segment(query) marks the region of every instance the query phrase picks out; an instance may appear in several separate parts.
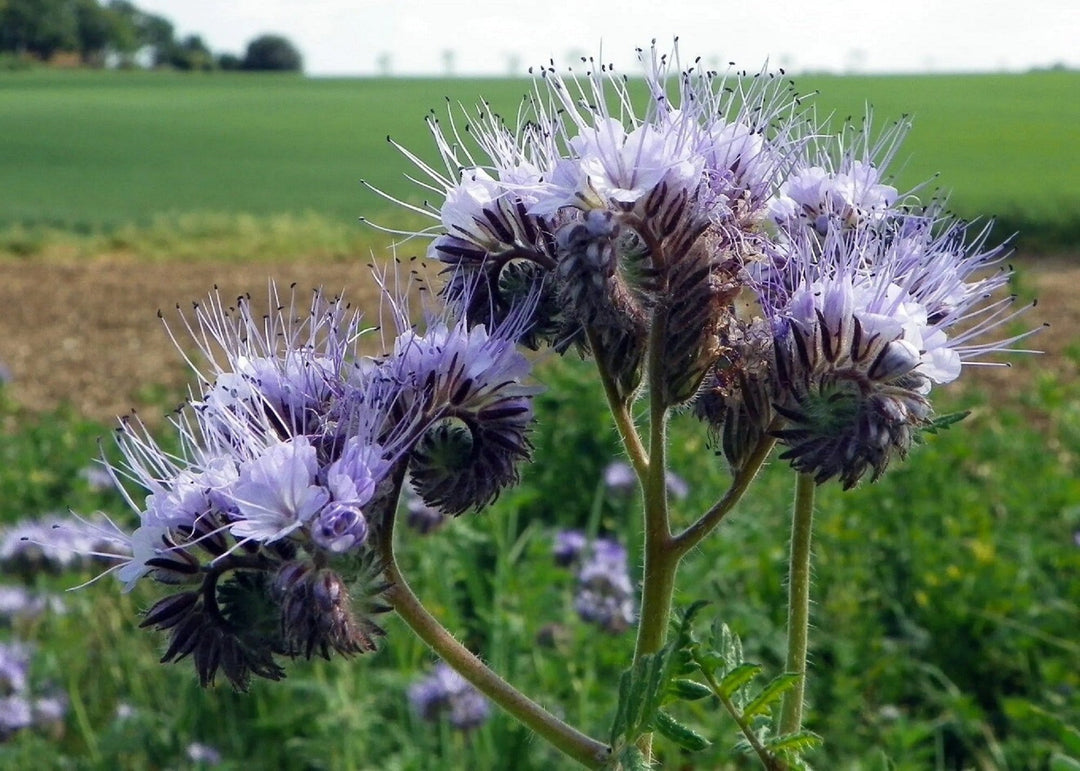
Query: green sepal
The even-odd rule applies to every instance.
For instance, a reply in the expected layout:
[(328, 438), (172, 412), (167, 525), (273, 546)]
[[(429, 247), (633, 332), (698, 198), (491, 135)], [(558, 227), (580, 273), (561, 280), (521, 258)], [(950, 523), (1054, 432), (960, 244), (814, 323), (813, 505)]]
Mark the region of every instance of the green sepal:
[(617, 769), (620, 771), (651, 771), (654, 767), (645, 757), (641, 750), (635, 745), (631, 744), (624, 747), (613, 756), (606, 768)]

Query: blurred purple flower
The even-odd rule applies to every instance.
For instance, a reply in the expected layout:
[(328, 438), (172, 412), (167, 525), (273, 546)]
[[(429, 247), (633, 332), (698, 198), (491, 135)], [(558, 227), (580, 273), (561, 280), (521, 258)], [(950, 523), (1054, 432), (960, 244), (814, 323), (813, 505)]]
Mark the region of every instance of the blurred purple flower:
[(47, 610), (58, 612), (63, 612), (63, 604), (58, 598), (48, 597), (34, 593), (20, 586), (0, 585), (0, 623), (21, 620), (32, 620), (40, 616)]
[(99, 463), (95, 463), (82, 468), (77, 475), (89, 486), (91, 490), (100, 491), (112, 490), (115, 486), (113, 477), (108, 468)]
[(595, 541), (582, 561), (578, 573), (574, 606), (580, 617), (587, 622), (592, 623), (612, 634), (618, 634), (628, 629), (635, 622), (634, 588), (629, 574), (626, 549), (614, 538), (604, 537)]
[(614, 538), (600, 537), (589, 543), (585, 534), (575, 529), (556, 532), (553, 545), (553, 553), (556, 563), (565, 567), (577, 564), (574, 606), (580, 618), (615, 635), (629, 628), (635, 620), (634, 588), (628, 571), (628, 556), (625, 547)]
[(187, 758), (191, 763), (209, 766), (215, 766), (221, 764), (222, 760), (221, 753), (213, 747), (199, 742), (192, 742), (186, 747), (185, 754)]
[(637, 487), (637, 478), (631, 466), (623, 461), (613, 461), (606, 466), (603, 473), (605, 487), (613, 494), (631, 494)]
[(417, 715), (426, 721), (435, 722), (446, 716), (451, 726), (459, 730), (466, 731), (477, 727), (488, 719), (490, 708), (487, 699), (450, 666), (440, 660), (429, 675), (409, 687), (408, 696), (412, 708)]
[(564, 530), (556, 532), (553, 545), (553, 556), (556, 564), (566, 568), (578, 561), (588, 544), (587, 537), (581, 530)]
[(410, 528), (422, 535), (430, 534), (439, 528), (447, 521), (447, 517), (438, 509), (425, 503), (409, 482), (404, 486), (402, 497), (406, 512), (406, 522)]
[[(637, 477), (632, 468), (627, 462), (619, 460), (609, 463), (605, 468), (603, 474), (604, 484), (608, 491), (616, 495), (630, 495), (637, 489), (638, 483)], [(666, 471), (665, 476), (665, 482), (669, 495), (681, 500), (689, 494), (689, 486), (684, 480), (672, 471)]]
[(0, 695), (7, 696), (13, 694), (25, 694), (28, 687), (28, 678), (32, 649), (28, 646), (19, 642), (6, 643), (0, 641)]
[(11, 695), (0, 699), (0, 742), (4, 741), (13, 734), (23, 729), (30, 727), (33, 723), (33, 713), (31, 703), (22, 695)]

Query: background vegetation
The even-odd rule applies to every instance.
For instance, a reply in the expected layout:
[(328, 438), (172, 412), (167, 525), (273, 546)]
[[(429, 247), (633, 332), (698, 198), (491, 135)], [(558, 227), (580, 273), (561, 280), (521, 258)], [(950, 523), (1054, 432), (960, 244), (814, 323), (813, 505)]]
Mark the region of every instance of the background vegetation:
[[(819, 504), (809, 727), (827, 737), (815, 767), (867, 771), (941, 769), (1066, 771), (1080, 755), (1080, 581), (1080, 414), (1074, 378), (1027, 363), (1017, 367), (1008, 400), (986, 380), (942, 397), (939, 412), (975, 406), (973, 417), (930, 441), (878, 483), (844, 495), (828, 489)], [(416, 226), (359, 185), (361, 178), (415, 203), (423, 200), (386, 134), (430, 158), (423, 115), (485, 96), (510, 116), (529, 85), (523, 81), (321, 80), (260, 76), (28, 71), (0, 75), (0, 250), (10, 259), (356, 258), (384, 240), (354, 223), (360, 213), (387, 225)], [(112, 769), (195, 768), (188, 746), (199, 741), (222, 753), (220, 768), (343, 769), (546, 769), (560, 767), (549, 751), (500, 714), (468, 736), (420, 721), (409, 709), (405, 690), (433, 661), (393, 617), (381, 652), (352, 661), (296, 663), (283, 683), (256, 683), (250, 694), (199, 689), (189, 665), (160, 666), (161, 638), (134, 628), (152, 594), (121, 595), (110, 577), (74, 593), (62, 593), (100, 570), (16, 572), (6, 566), (3, 582), (61, 596), (66, 611), (0, 623), (0, 640), (23, 639), (35, 645), (30, 685), (35, 693), (63, 692), (69, 705), (63, 723), (0, 740), (0, 768)], [(631, 638), (604, 634), (578, 620), (572, 609), (573, 577), (552, 563), (549, 539), (556, 528), (582, 525), (597, 511), (603, 530), (624, 533), (636, 523), (634, 502), (603, 493), (602, 468), (619, 454), (599, 390), (579, 362), (544, 360), (537, 378), (549, 388), (538, 401), (537, 458), (520, 487), (482, 516), (465, 516), (427, 537), (406, 531), (402, 566), (433, 610), (509, 679), (588, 730), (602, 735), (614, 682), (633, 645)], [(1025, 229), (1025, 249), (1074, 249), (1080, 240), (1077, 73), (901, 78), (799, 78), (800, 90), (820, 89), (819, 111), (859, 115), (869, 93), (878, 120), (915, 113), (899, 186), (914, 185), (940, 170), (960, 214), (995, 213)], [(776, 462), (747, 502), (686, 564), (681, 602), (702, 598), (746, 640), (747, 656), (776, 673), (782, 664), (784, 573), (791, 474)], [(103, 510), (126, 525), (134, 519), (116, 493), (95, 488), (84, 473), (110, 428), (68, 409), (32, 414), (0, 393), (0, 528), (55, 512)], [(724, 488), (726, 476), (700, 428), (684, 415), (674, 423), (673, 467), (692, 487), (679, 509), (688, 519)], [(694, 757), (661, 745), (666, 768), (753, 769), (732, 750), (736, 732), (707, 704), (682, 716), (719, 741)], [(1064, 351), (1073, 371), (1080, 362), (1080, 344)]]

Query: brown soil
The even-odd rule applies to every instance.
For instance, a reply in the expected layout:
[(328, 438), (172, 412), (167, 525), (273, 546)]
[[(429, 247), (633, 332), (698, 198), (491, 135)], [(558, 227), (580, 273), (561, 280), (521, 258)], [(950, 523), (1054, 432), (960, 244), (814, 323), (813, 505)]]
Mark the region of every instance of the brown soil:
[[(295, 262), (286, 264), (247, 263), (145, 264), (105, 260), (70, 264), (0, 261), (0, 359), (13, 376), (7, 392), (19, 404), (31, 410), (49, 410), (66, 403), (86, 416), (106, 421), (137, 408), (160, 403), (162, 393), (179, 401), (191, 376), (156, 315), (161, 308), (167, 319), (176, 320), (176, 304), (187, 308), (217, 284), (224, 298), (246, 293), (264, 297), (270, 276), (282, 287), (295, 282), (301, 290), (320, 286), (332, 293), (343, 292), (361, 308), (375, 296), (367, 268), (360, 264)], [(978, 368), (964, 380), (987, 388), (994, 396), (1009, 399), (1028, 384), (1033, 372), (1051, 370), (1076, 376), (1080, 304), (1074, 298), (1080, 282), (1080, 259), (1074, 256), (1019, 262), (1021, 291), (1040, 297), (1038, 307), (1027, 316), (1031, 323), (1052, 323), (1031, 344), (1047, 352), (1039, 357), (1023, 357), (1014, 369)], [(1075, 349), (1071, 359), (1064, 354), (1070, 345)]]

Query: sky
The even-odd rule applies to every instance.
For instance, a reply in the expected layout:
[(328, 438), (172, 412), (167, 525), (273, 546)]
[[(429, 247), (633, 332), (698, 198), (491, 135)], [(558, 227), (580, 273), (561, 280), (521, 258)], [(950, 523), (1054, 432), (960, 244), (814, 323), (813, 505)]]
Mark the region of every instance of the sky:
[(741, 68), (758, 70), (765, 61), (793, 72), (821, 71), (874, 73), (1016, 71), (1061, 64), (1080, 68), (1080, 3), (1075, 0), (903, 0), (771, 0), (735, 3), (727, 0), (618, 0), (607, 3), (577, 0), (349, 0), (135, 0), (138, 8), (167, 17), (175, 25), (177, 37), (198, 33), (213, 51), (242, 54), (248, 41), (263, 33), (283, 34), (303, 53), (306, 73), (313, 75), (435, 74), (484, 75), (524, 74), (529, 66), (547, 64), (552, 58), (561, 69), (583, 56), (600, 54), (625, 72), (633, 69), (635, 47), (647, 47), (654, 37), (665, 51), (677, 35), (683, 57), (701, 56), (713, 68), (734, 61)]

